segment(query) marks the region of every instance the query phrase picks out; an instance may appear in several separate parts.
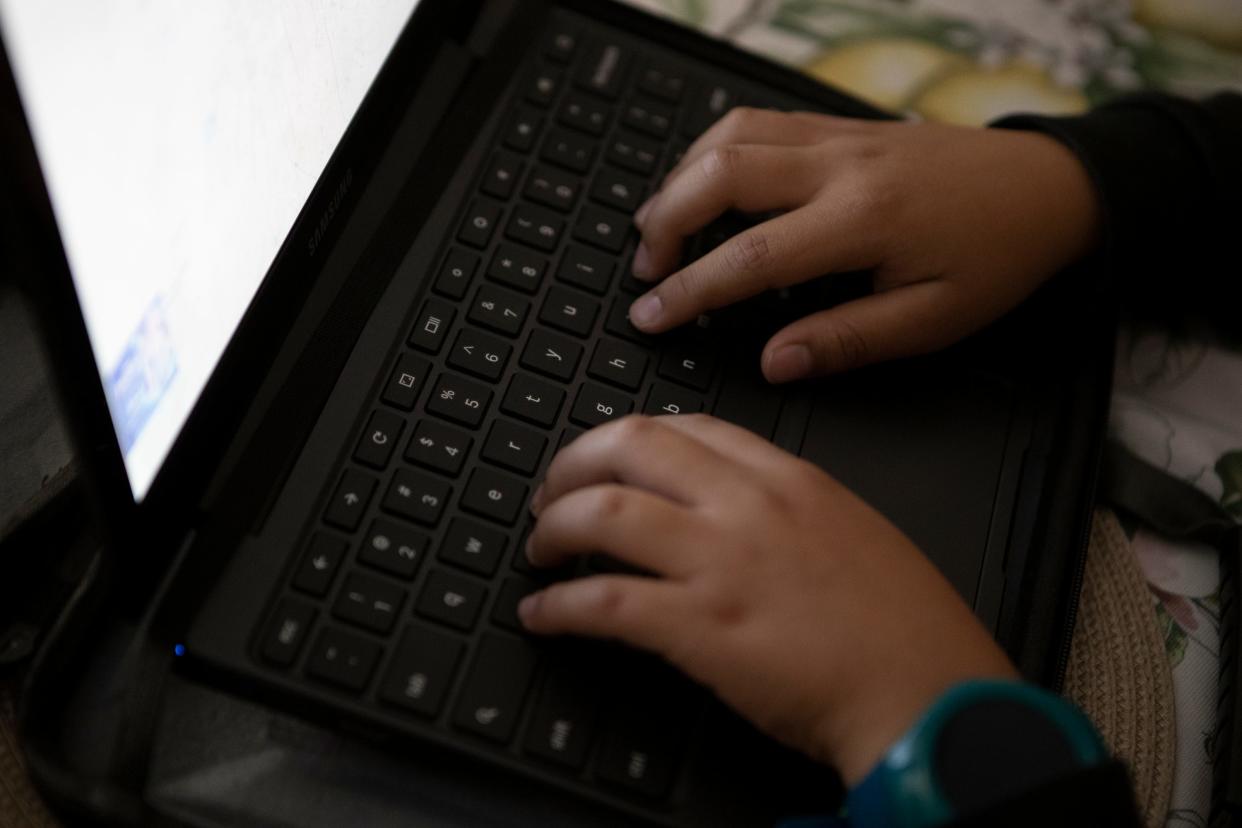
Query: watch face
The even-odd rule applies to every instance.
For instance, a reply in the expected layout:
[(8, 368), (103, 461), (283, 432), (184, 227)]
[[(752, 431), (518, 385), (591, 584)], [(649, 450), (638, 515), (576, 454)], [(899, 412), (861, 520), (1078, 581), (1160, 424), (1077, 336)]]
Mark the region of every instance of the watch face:
[(969, 814), (1028, 791), (1082, 766), (1067, 735), (1048, 715), (1030, 704), (1015, 699), (987, 699), (978, 701), (954, 712), (944, 721), (936, 738), (933, 760), (937, 785), (941, 794), (957, 814)]

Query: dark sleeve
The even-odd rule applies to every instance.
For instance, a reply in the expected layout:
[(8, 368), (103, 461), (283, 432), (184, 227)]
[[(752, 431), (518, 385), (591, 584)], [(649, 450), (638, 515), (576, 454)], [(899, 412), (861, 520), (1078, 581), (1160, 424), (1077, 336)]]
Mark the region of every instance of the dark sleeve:
[(1038, 787), (1023, 795), (951, 823), (947, 828), (1047, 828), (1052, 825), (1061, 828), (1138, 828), (1140, 822), (1126, 770), (1122, 763), (1114, 762), (1061, 777)]
[(1235, 335), (1242, 332), (1242, 182), (1242, 94), (1221, 94), (1200, 103), (1153, 93), (1121, 98), (1082, 116), (1062, 118), (1022, 115), (1001, 119), (995, 127), (1040, 131), (1062, 141), (1081, 159), (1091, 175), (1102, 203), (1105, 224), (1105, 254), (1110, 282), (1123, 304), (1140, 315), (1164, 319), (1182, 315), (1205, 316)]

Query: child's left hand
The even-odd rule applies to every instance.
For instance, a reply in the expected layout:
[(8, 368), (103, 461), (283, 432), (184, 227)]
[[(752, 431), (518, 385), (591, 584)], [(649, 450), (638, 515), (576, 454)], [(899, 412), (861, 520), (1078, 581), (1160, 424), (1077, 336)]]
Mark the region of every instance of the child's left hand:
[(526, 553), (537, 565), (552, 565), (574, 555), (600, 551), (655, 575), (595, 575), (554, 585), (526, 599), (519, 611), (530, 631), (608, 637), (660, 654), (773, 736), (835, 766), (849, 783), (856, 782), (932, 701), (949, 686), (971, 677), (1015, 677), (1014, 668), (945, 579), (899, 530), (828, 475), (742, 429), (703, 415), (658, 418), (630, 417), (596, 428), (558, 454), (531, 506), (538, 516)]

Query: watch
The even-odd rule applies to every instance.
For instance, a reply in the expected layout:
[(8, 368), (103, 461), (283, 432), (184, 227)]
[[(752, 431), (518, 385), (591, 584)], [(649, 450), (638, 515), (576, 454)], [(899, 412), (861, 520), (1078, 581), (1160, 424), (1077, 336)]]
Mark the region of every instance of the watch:
[(1106, 763), (1110, 757), (1090, 721), (1074, 705), (1052, 693), (1019, 681), (975, 680), (956, 685), (941, 696), (846, 797), (849, 824), (857, 828), (936, 828), (1019, 795), (1065, 774)]

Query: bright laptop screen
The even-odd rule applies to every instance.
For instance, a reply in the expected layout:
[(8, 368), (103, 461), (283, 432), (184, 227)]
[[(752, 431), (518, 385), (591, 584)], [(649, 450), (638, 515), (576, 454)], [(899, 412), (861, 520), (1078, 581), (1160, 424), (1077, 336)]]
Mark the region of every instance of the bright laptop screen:
[(47, 185), (135, 499), (143, 499), (321, 172), (418, 0), (0, 0), (0, 26)]

